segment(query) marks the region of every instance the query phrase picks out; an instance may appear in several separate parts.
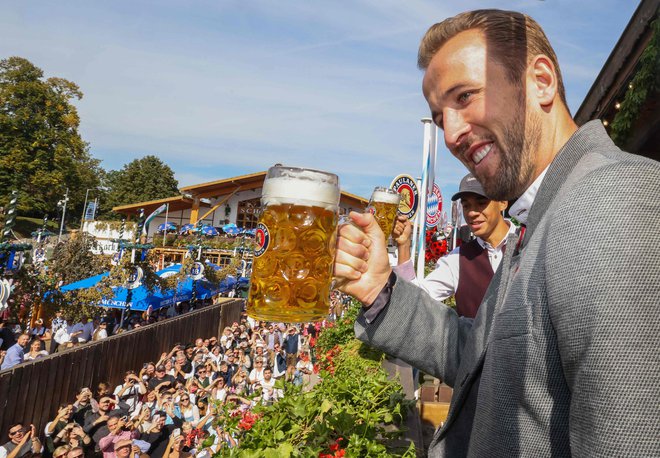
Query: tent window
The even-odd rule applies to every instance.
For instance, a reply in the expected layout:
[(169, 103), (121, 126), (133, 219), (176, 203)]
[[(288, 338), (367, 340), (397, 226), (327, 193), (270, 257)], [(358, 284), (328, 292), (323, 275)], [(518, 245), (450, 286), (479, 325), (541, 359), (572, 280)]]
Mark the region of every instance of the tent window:
[(256, 228), (258, 217), (258, 211), (260, 208), (260, 197), (248, 200), (240, 201), (238, 204), (238, 211), (236, 225), (239, 227), (247, 229), (252, 229)]

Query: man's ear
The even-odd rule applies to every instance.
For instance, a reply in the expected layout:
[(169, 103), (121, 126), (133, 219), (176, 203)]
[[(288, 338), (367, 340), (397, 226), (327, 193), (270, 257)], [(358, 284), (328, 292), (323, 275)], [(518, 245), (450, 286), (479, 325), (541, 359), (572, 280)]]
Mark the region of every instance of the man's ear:
[(547, 109), (551, 108), (558, 94), (557, 83), (557, 75), (555, 67), (551, 60), (546, 56), (542, 54), (534, 57), (528, 67), (528, 78), (531, 85), (529, 94), (535, 97), (539, 104), (543, 109)]

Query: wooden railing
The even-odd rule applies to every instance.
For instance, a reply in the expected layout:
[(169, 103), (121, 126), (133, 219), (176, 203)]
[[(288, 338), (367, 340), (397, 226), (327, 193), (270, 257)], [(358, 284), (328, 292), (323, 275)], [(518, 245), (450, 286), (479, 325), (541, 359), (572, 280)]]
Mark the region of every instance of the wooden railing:
[(109, 382), (112, 387), (122, 383), (126, 370), (140, 370), (145, 362), (158, 360), (163, 352), (169, 352), (176, 343), (189, 343), (200, 337), (207, 338), (213, 336), (220, 337), (223, 328), (240, 319), (242, 300), (229, 299), (218, 304), (207, 306), (201, 309), (98, 341), (83, 345), (0, 372), (0, 437), (4, 438), (10, 425), (16, 422), (34, 425), (40, 433), (48, 422), (54, 418), (61, 403), (74, 403), (75, 396), (81, 387), (89, 387), (93, 392), (100, 381)]

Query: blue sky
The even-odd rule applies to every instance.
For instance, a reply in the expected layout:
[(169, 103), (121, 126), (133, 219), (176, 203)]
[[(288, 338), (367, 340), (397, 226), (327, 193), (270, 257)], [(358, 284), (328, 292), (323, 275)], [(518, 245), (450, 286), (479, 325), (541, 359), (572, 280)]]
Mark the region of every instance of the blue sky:
[[(579, 106), (638, 4), (631, 0), (544, 0), (444, 2), (419, 0), (289, 1), (166, 1), (0, 1), (0, 57), (23, 56), (44, 70), (46, 76), (60, 76), (76, 82), (86, 96), (78, 103), (82, 136), (106, 169), (116, 169), (134, 158), (154, 153), (173, 168), (181, 186), (264, 170), (274, 163), (311, 167), (339, 173), (344, 190), (368, 197), (373, 186), (388, 185), (396, 174), (421, 175), (422, 119), (429, 112), (420, 90), (422, 74), (416, 67), (417, 42), (430, 25), (463, 10), (494, 7), (527, 12), (543, 26), (559, 56), (572, 112)], [(446, 150), (440, 136), (436, 175), (446, 203), (466, 171)]]

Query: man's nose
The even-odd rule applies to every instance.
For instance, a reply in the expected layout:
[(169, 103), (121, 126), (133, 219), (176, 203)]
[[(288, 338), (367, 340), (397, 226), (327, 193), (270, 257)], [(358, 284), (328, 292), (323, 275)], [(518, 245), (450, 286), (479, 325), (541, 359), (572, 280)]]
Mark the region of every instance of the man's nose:
[(461, 112), (447, 108), (443, 114), (443, 126), (446, 145), (453, 154), (457, 154), (455, 152), (465, 140), (470, 129), (470, 125), (465, 119)]

